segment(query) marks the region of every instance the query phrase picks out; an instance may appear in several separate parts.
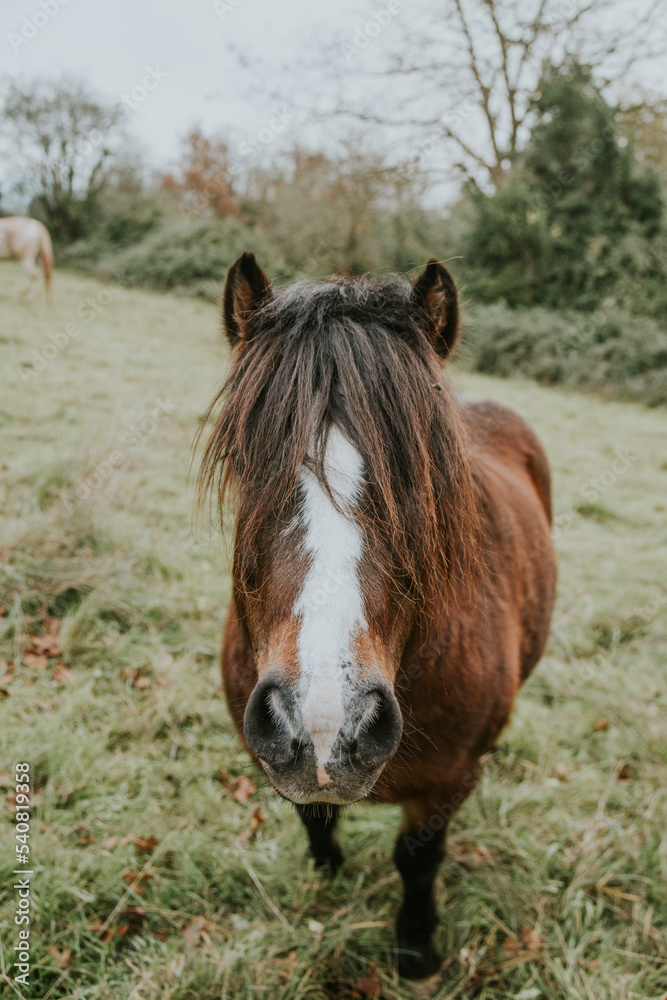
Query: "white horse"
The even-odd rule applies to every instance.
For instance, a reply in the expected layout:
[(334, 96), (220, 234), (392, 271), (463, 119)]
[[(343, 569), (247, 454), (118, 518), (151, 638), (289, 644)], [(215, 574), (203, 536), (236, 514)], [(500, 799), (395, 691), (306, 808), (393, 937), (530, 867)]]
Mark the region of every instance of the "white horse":
[(52, 287), (53, 249), (50, 236), (45, 226), (37, 220), (28, 217), (12, 216), (0, 219), (0, 258), (16, 258), (21, 262), (29, 277), (29, 287), (28, 298), (33, 301), (37, 295), (36, 280), (36, 259), (40, 256), (45, 280), (47, 301), (52, 303)]

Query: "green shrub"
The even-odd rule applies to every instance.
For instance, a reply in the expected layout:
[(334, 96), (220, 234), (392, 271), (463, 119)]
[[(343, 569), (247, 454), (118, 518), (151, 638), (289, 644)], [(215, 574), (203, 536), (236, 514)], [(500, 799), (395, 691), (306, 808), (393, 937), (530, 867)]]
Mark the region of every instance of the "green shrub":
[[(276, 257), (262, 234), (231, 217), (221, 219), (162, 218), (157, 224), (147, 225), (144, 238), (128, 246), (114, 247), (108, 235), (101, 233), (92, 239), (72, 246), (65, 263), (91, 272), (103, 280), (112, 278), (130, 286), (142, 286), (163, 290), (178, 289), (206, 295), (211, 282), (222, 282), (228, 268), (244, 250), (252, 249), (259, 255), (274, 277), (290, 278), (294, 276)], [(125, 234), (129, 228), (122, 219), (115, 218), (118, 233)]]
[(667, 404), (667, 332), (653, 319), (621, 312), (614, 307), (592, 313), (570, 312), (553, 312), (540, 307), (516, 312), (501, 302), (490, 306), (469, 306), (466, 328), (458, 359), (461, 365), (472, 370), (503, 377), (525, 376), (546, 384), (559, 384), (598, 391), (615, 397), (636, 399), (651, 405)]

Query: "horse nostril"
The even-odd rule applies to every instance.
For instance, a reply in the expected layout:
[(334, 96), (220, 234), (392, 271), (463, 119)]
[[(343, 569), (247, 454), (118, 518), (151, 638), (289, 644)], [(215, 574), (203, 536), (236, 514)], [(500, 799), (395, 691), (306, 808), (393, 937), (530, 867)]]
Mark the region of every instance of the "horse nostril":
[(261, 759), (272, 765), (289, 763), (299, 752), (299, 742), (294, 736), (289, 719), (289, 694), (285, 685), (278, 681), (267, 677), (257, 684), (248, 701), (244, 717), (244, 732), (250, 749)]
[(357, 744), (357, 751), (364, 761), (373, 766), (378, 766), (388, 760), (396, 752), (402, 733), (402, 718), (396, 699), (388, 687), (378, 687), (369, 692), (369, 696), (375, 700), (361, 723), (356, 738), (353, 743)]

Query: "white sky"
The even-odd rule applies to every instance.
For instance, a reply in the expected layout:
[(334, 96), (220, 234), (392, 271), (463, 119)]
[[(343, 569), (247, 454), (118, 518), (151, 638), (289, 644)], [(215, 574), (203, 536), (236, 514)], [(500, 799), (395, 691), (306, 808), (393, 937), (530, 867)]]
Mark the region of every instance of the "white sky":
[[(36, 77), (52, 77), (67, 73), (82, 77), (111, 103), (141, 84), (148, 67), (167, 75), (129, 115), (125, 125), (151, 165), (164, 168), (178, 155), (179, 141), (194, 124), (227, 135), (233, 151), (269, 125), (282, 108), (287, 110), (289, 120), (270, 149), (307, 139), (312, 145), (326, 148), (338, 127), (330, 122), (305, 124), (295, 106), (315, 84), (315, 75), (294, 74), (293, 70), (321, 50), (311, 44), (314, 39), (352, 39), (371, 14), (389, 6), (390, 0), (342, 0), (318, 4), (309, 0), (121, 0), (0, 0), (0, 86), (10, 78), (27, 82)], [(334, 94), (338, 85), (345, 86), (344, 61), (339, 49), (320, 68), (319, 81)], [(399, 15), (383, 33), (383, 40), (394, 42), (401, 29)], [(653, 67), (646, 82), (664, 91), (664, 72)], [(268, 94), (276, 91), (294, 94), (286, 106)], [(239, 73), (236, 51), (246, 58), (247, 70)], [(24, 45), (15, 38), (27, 30), (35, 35)], [(416, 10), (405, 0), (401, 5), (406, 17)], [(645, 0), (627, 0), (631, 11)], [(367, 125), (365, 135), (376, 138), (373, 126)], [(251, 82), (253, 73), (259, 77), (255, 86)], [(35, 30), (30, 23), (46, 23)], [(361, 61), (372, 57), (362, 52)], [(12, 178), (5, 177), (6, 190)]]
[[(221, 0), (221, 6), (230, 8), (219, 16), (210, 0), (69, 0), (27, 44), (12, 45), (11, 34), (21, 34), (26, 16), (31, 20), (40, 9), (40, 0), (2, 0), (0, 7), (0, 76), (25, 79), (69, 73), (81, 76), (113, 102), (142, 82), (147, 67), (158, 68), (168, 76), (133, 112), (128, 124), (131, 133), (139, 138), (153, 163), (162, 165), (177, 153), (178, 139), (196, 122), (207, 131), (232, 130), (238, 143), (268, 125), (279, 103), (267, 97), (264, 82), (252, 95), (247, 74), (239, 74), (230, 46), (247, 55), (260, 74), (270, 66), (290, 65), (303, 55), (313, 31), (325, 37), (333, 30), (344, 30), (347, 21), (353, 34), (366, 4), (361, 0), (337, 0), (336, 4), (299, 0), (278, 3), (273, 0)], [(41, 0), (50, 9), (55, 9), (60, 0)]]

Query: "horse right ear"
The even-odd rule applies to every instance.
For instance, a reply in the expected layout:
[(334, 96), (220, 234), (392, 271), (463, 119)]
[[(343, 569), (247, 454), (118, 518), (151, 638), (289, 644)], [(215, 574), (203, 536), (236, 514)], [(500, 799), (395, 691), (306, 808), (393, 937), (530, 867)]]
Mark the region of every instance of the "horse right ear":
[(247, 340), (248, 323), (254, 312), (265, 303), (272, 293), (272, 288), (270, 280), (258, 265), (253, 253), (244, 252), (230, 268), (227, 277), (223, 298), (223, 314), (225, 331), (231, 346), (235, 347), (241, 340)]

